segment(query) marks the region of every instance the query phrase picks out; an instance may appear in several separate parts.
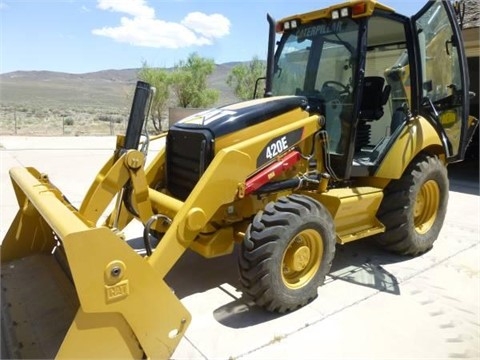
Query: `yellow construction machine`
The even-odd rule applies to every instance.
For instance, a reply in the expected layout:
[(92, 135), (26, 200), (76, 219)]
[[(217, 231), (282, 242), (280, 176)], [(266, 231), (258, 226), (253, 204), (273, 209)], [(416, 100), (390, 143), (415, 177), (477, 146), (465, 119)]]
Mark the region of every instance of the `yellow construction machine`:
[[(2, 279), (2, 340), (6, 352), (1, 356), (19, 358), (169, 358), (189, 325), (191, 316), (163, 279), (188, 248), (208, 258), (230, 254), (237, 243), (239, 247), (238, 269), (244, 293), (266, 310), (284, 313), (302, 307), (314, 299), (333, 261), (336, 245), (371, 237), (387, 250), (414, 256), (430, 250), (445, 219), (448, 196), (447, 164), (462, 160), (477, 120), (469, 115), (469, 80), (461, 34), (452, 5), (447, 1), (430, 1), (413, 17), (402, 16), (389, 7), (370, 1), (352, 1), (275, 21), (268, 15), (270, 24), (265, 97), (212, 109), (181, 120), (160, 136), (145, 136), (145, 120), (153, 90), (147, 83), (138, 82), (125, 136), (119, 136), (112, 156), (96, 176), (80, 207), (76, 209), (46, 175), (33, 168), (14, 168), (9, 171), (20, 208), (1, 245)], [(136, 251), (126, 241), (123, 230), (134, 218), (143, 224), (144, 253)], [(165, 145), (147, 165), (146, 156), (149, 143), (165, 141)]]

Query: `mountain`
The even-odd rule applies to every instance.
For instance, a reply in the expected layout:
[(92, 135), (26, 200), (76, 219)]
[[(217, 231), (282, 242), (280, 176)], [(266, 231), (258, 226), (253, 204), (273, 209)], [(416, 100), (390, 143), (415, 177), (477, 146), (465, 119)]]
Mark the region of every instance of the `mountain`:
[[(25, 105), (31, 107), (59, 107), (104, 108), (130, 106), (132, 96), (137, 78), (138, 69), (126, 69), (118, 70), (110, 69), (90, 73), (76, 74), (48, 71), (17, 71), (0, 74), (0, 105), (7, 106)], [(232, 62), (216, 65), (215, 71), (209, 78), (209, 86), (218, 90), (220, 94), (217, 106), (237, 101), (236, 97), (226, 83), (227, 76), (233, 67), (240, 62)]]
[(43, 81), (66, 80), (98, 80), (127, 82), (135, 80), (138, 69), (125, 69), (123, 70), (105, 70), (81, 74), (77, 74), (49, 71), (16, 71), (8, 73), (0, 74), (0, 80), (18, 80), (22, 81), (27, 80)]

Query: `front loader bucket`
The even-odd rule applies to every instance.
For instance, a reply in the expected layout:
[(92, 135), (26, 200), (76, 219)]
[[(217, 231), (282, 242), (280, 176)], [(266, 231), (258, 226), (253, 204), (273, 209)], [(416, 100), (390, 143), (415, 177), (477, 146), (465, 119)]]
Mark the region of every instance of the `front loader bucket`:
[(54, 257), (45, 254), (36, 254), (2, 264), (2, 348), (2, 358), (54, 358), (74, 318), (79, 305), (75, 290), (68, 278), (56, 263)]
[(1, 245), (2, 307), (2, 358), (169, 358), (175, 349), (190, 321), (190, 315), (160, 276), (146, 260), (129, 247), (122, 237), (113, 230), (106, 227), (97, 227), (84, 218), (46, 177), (33, 168), (16, 168), (9, 171), (20, 208)]

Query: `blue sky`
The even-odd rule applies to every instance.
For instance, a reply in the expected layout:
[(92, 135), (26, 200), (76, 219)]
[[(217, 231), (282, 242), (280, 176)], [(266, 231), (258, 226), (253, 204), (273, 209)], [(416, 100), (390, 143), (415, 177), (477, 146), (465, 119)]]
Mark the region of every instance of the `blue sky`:
[[(45, 70), (80, 73), (109, 69), (139, 68), (144, 60), (151, 66), (170, 67), (195, 51), (202, 56), (214, 59), (217, 64), (233, 61), (246, 61), (255, 56), (266, 58), (267, 32), (266, 12), (270, 13), (276, 19), (329, 6), (337, 1), (313, 0), (242, 0), (162, 0), (0, 0), (0, 73), (22, 70)], [(407, 15), (413, 15), (424, 3), (412, 0), (384, 0), (383, 3)]]

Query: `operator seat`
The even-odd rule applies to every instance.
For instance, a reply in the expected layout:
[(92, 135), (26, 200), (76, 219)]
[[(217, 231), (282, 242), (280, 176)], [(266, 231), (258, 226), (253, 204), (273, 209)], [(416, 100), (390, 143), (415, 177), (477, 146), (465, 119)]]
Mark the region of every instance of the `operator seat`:
[(384, 86), (385, 82), (385, 78), (378, 76), (368, 76), (364, 78), (363, 94), (359, 114), (359, 120), (355, 144), (355, 150), (358, 151), (364, 146), (369, 145), (370, 141), (371, 129), (369, 122), (378, 120), (384, 115), (383, 107), (388, 100), (391, 90), (391, 86), (389, 85)]

